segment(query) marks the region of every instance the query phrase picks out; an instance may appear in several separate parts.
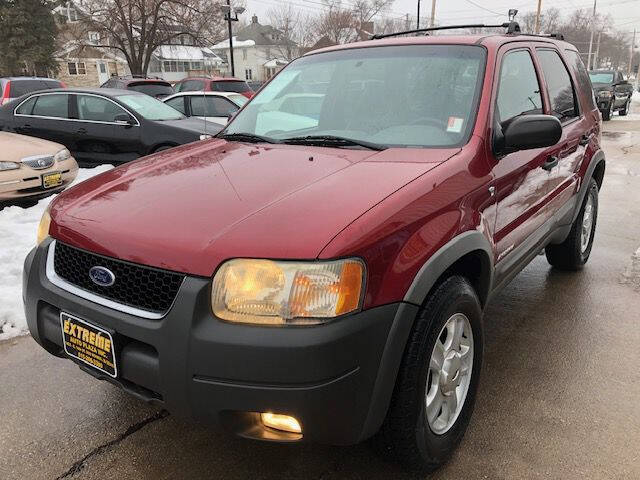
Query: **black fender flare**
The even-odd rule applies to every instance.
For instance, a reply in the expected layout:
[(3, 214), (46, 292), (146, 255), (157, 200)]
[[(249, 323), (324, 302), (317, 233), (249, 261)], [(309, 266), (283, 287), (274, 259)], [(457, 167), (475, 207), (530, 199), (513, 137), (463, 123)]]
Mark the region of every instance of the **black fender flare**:
[(361, 435), (361, 440), (368, 438), (377, 432), (382, 424), (388, 410), (400, 365), (407, 341), (420, 307), (440, 276), (444, 273), (458, 260), (467, 254), (479, 250), (485, 253), (488, 264), (489, 272), (487, 284), (484, 288), (487, 292), (477, 292), (480, 297), (488, 298), (493, 282), (493, 251), (488, 240), (480, 230), (471, 230), (458, 235), (452, 239), (439, 249), (425, 262), (416, 275), (394, 317), (383, 352), (373, 390), (369, 409)]
[(576, 205), (571, 218), (570, 224), (574, 223), (579, 213), (585, 196), (589, 187), (590, 182), (589, 181), (594, 175), (596, 168), (602, 163), (604, 168), (606, 169), (606, 163), (604, 151), (599, 148), (592, 157), (585, 173), (578, 191)]

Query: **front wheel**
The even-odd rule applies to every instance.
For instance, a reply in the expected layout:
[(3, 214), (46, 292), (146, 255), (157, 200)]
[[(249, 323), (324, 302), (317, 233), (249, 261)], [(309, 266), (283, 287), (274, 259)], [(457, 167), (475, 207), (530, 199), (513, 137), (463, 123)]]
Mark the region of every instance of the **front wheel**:
[(598, 186), (595, 180), (591, 177), (588, 188), (579, 213), (571, 228), (569, 235), (562, 244), (554, 245), (548, 245), (545, 249), (546, 256), (549, 263), (553, 266), (563, 270), (577, 270), (583, 267), (589, 258), (593, 243), (596, 225), (598, 210)]
[(391, 455), (409, 467), (429, 471), (434, 470), (446, 462), (464, 435), (472, 414), (480, 373), (483, 353), (482, 314), (480, 303), (474, 290), (467, 280), (460, 276), (452, 276), (438, 286), (419, 313), (407, 343), (387, 416), (373, 442), (384, 452)]

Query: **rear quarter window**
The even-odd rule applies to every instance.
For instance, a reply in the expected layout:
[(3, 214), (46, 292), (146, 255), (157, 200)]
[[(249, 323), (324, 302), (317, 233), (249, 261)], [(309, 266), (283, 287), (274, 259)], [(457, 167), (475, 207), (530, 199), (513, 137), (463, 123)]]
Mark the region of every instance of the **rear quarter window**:
[(566, 60), (573, 72), (578, 84), (578, 88), (583, 98), (585, 98), (587, 103), (587, 109), (592, 110), (596, 108), (596, 106), (594, 102), (593, 89), (589, 75), (583, 62), (578, 52), (571, 50), (565, 50), (565, 56)]

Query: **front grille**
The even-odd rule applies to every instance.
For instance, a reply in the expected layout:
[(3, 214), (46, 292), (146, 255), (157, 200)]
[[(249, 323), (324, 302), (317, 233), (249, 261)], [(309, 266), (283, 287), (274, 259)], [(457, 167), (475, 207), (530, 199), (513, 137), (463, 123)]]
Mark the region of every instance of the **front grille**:
[(21, 162), (26, 165), (33, 169), (43, 169), (51, 167), (54, 163), (54, 157), (51, 155), (39, 155), (37, 156), (32, 156), (23, 158)]
[[(57, 275), (68, 282), (84, 290), (124, 305), (155, 313), (166, 313), (171, 306), (185, 275), (172, 272), (135, 264), (95, 254), (69, 246), (60, 242), (56, 242), (54, 257), (54, 270)], [(89, 270), (97, 265), (108, 269), (115, 275), (115, 282), (110, 286), (99, 286), (92, 281), (89, 275)]]

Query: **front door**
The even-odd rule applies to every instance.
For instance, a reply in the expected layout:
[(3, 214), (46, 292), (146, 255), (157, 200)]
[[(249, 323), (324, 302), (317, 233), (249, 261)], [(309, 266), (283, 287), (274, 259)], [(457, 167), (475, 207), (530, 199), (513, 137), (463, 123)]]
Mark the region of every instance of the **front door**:
[[(515, 152), (501, 157), (494, 154), (490, 155), (494, 177), (494, 183), (497, 205), (496, 225), (494, 232), (496, 279), (497, 285), (519, 267), (518, 263), (535, 245), (534, 239), (544, 222), (550, 219), (552, 213), (547, 204), (547, 197), (550, 191), (550, 172), (547, 166), (551, 156), (550, 149), (539, 148)], [(533, 60), (531, 47), (519, 45), (506, 48), (499, 53), (497, 75), (497, 83), (492, 124), (494, 129), (493, 136), (499, 136), (513, 119), (521, 115), (540, 114), (544, 111), (541, 84)]]
[(97, 68), (99, 81), (99, 85), (103, 85), (110, 77), (108, 63), (105, 61), (97, 61)]

